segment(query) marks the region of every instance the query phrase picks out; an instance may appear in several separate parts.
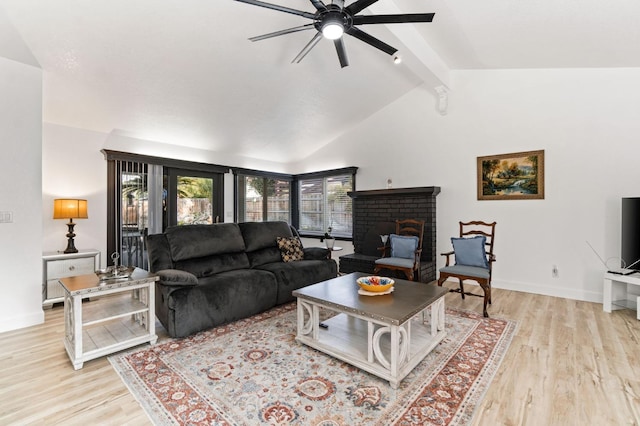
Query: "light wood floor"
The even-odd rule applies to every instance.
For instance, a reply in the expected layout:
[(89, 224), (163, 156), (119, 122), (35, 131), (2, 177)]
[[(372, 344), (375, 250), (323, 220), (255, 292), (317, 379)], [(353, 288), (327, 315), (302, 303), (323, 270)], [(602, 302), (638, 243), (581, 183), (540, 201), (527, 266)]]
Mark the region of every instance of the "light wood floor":
[[(519, 327), (509, 350), (475, 416), (474, 425), (640, 425), (640, 321), (635, 320), (635, 312), (627, 310), (606, 314), (599, 304), (494, 289), (494, 304), (488, 309), (491, 316), (518, 320)], [(74, 371), (63, 347), (63, 308), (56, 307), (46, 312), (45, 324), (0, 335), (0, 425), (46, 424), (85, 425), (89, 424), (138, 425), (150, 424), (146, 415), (105, 358), (86, 362), (82, 370)], [(469, 297), (463, 302), (458, 294), (450, 293), (446, 300), (447, 306), (481, 311), (482, 298)]]

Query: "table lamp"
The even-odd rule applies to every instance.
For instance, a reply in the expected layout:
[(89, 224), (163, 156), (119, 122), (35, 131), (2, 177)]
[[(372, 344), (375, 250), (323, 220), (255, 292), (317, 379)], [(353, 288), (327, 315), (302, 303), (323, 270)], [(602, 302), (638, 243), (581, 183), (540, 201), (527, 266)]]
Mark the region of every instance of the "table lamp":
[(77, 199), (54, 199), (54, 208), (53, 219), (69, 219), (69, 223), (67, 223), (68, 228), (68, 232), (66, 235), (68, 239), (68, 243), (67, 247), (64, 251), (64, 253), (76, 253), (79, 251), (75, 248), (74, 241), (74, 228), (75, 224), (72, 219), (84, 219), (88, 218), (87, 209), (87, 200)]

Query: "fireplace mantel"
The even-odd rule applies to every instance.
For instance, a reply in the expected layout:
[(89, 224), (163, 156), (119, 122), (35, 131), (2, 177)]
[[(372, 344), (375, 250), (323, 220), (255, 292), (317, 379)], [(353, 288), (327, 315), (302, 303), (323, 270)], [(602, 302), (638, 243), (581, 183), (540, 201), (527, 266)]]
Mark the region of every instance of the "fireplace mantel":
[(379, 196), (400, 195), (421, 194), (435, 196), (440, 193), (441, 188), (436, 186), (432, 186), (428, 187), (417, 187), (405, 188), (387, 189), (371, 190), (357, 191), (353, 191), (346, 193), (352, 198), (362, 197), (369, 196)]

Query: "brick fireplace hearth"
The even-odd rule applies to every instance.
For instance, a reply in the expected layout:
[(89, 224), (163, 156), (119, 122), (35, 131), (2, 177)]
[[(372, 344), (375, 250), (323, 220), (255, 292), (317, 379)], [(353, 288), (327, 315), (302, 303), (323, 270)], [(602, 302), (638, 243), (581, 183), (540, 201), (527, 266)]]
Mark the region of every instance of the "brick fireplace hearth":
[[(425, 187), (405, 188), (348, 192), (353, 201), (353, 237), (354, 253), (340, 257), (340, 273), (349, 273), (358, 271), (366, 273), (373, 273), (374, 263), (381, 255), (377, 248), (383, 246), (379, 235), (395, 233), (395, 220), (402, 219), (416, 219), (425, 221), (425, 229), (423, 237), (423, 249), (421, 259), (421, 274), (423, 282), (430, 282), (436, 279), (436, 197), (440, 192), (440, 187)], [(406, 277), (402, 274), (394, 274), (386, 270), (384, 274), (402, 278)]]

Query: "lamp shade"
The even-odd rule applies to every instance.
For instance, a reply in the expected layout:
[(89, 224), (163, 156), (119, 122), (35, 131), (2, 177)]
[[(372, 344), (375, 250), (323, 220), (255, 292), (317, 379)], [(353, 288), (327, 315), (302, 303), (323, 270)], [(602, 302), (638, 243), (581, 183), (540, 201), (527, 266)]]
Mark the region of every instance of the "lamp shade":
[(79, 199), (54, 199), (54, 206), (53, 219), (73, 219), (75, 218), (84, 219), (88, 218), (87, 200)]

